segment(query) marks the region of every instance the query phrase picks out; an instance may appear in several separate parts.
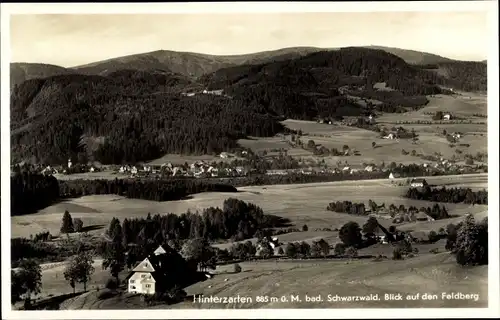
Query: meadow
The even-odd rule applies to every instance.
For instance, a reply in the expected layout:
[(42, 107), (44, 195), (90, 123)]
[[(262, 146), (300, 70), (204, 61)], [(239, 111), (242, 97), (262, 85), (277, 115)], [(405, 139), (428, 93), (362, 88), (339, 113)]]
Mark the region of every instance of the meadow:
[[(160, 305), (150, 308), (179, 308), (183, 309), (204, 308), (230, 309), (235, 308), (367, 308), (392, 308), (419, 307), (431, 308), (444, 307), (486, 307), (488, 303), (487, 290), (487, 266), (472, 268), (459, 267), (448, 252), (433, 254), (423, 254), (401, 261), (385, 260), (376, 262), (371, 260), (315, 261), (278, 261), (246, 262), (241, 263), (242, 273), (232, 273), (232, 265), (218, 266), (214, 278), (193, 285), (185, 289), (188, 295), (199, 295), (219, 297), (234, 297), (239, 296), (252, 298), (252, 303), (195, 303), (188, 301), (170, 306)], [(97, 291), (91, 291), (78, 297), (64, 302), (60, 309), (142, 309), (146, 308), (138, 295), (125, 294), (108, 299), (99, 299)], [(439, 299), (427, 300), (414, 300), (390, 301), (384, 300), (384, 295), (401, 293), (405, 298), (409, 294), (436, 294)], [(364, 296), (377, 293), (381, 301), (360, 301), (328, 302), (328, 295), (349, 296)], [(443, 292), (454, 293), (458, 292), (478, 294), (478, 300), (451, 300), (441, 299)], [(256, 296), (278, 297), (279, 301), (257, 302)], [(322, 302), (306, 302), (305, 295), (314, 297), (321, 296)], [(291, 296), (299, 296), (301, 301), (292, 301)], [(283, 296), (287, 297), (287, 302), (280, 301)]]

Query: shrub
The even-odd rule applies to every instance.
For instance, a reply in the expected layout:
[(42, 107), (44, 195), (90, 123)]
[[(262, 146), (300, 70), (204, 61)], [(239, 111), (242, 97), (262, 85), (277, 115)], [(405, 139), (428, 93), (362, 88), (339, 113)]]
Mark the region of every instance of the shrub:
[(99, 294), (97, 296), (98, 299), (101, 300), (108, 299), (114, 296), (115, 294), (114, 292), (108, 289), (106, 289), (99, 291)]
[(308, 226), (307, 225), (303, 225), (302, 230), (302, 231), (306, 232), (304, 231), (308, 231)]
[(281, 246), (278, 250), (278, 254), (280, 255), (284, 255), (284, 251), (282, 247)]
[(73, 219), (74, 231), (77, 232), (82, 232), (83, 228), (83, 221), (79, 218), (75, 218)]
[(399, 248), (394, 248), (393, 252), (393, 256), (392, 259), (395, 260), (402, 260), (403, 258), (402, 250)]
[(240, 273), (242, 270), (241, 266), (239, 264), (235, 264), (234, 267), (234, 273)]
[(106, 281), (105, 288), (112, 290), (114, 290), (118, 288), (118, 284), (115, 278), (110, 278)]
[(351, 246), (352, 247), (348, 247), (345, 251), (345, 254), (349, 257), (356, 257), (358, 256), (358, 252), (356, 248)]
[(430, 242), (435, 242), (439, 240), (439, 238), (438, 234), (434, 231), (430, 231), (428, 235), (428, 238)]
[(430, 250), (429, 251), (429, 252), (435, 254), (439, 253), (439, 248), (434, 248)]
[(337, 243), (334, 248), (334, 254), (337, 255), (343, 255), (345, 254), (346, 246), (342, 243)]

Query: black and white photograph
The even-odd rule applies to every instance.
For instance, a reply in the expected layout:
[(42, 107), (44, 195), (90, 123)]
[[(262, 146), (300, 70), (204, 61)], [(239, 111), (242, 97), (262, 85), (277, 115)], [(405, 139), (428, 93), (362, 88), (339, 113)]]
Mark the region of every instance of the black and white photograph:
[(7, 319), (255, 318), (374, 317), (374, 308), (384, 317), (499, 317), (498, 93), (498, 1), (408, 2), (132, 3), (2, 4), (1, 16), (2, 258), (2, 314)]

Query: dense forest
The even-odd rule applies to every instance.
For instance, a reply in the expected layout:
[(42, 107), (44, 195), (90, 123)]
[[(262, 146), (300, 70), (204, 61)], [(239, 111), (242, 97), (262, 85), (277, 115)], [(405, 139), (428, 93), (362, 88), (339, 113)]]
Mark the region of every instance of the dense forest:
[(58, 199), (60, 195), (59, 183), (55, 177), (36, 174), (29, 172), (21, 172), (11, 177), (11, 215), (19, 215), (31, 213), (50, 205)]
[(11, 177), (11, 215), (21, 215), (35, 212), (61, 199), (96, 194), (116, 194), (131, 198), (159, 201), (178, 200), (195, 193), (206, 192), (237, 192), (236, 188), (231, 185), (201, 180), (191, 179), (145, 180), (118, 179), (112, 180), (58, 180), (52, 176), (32, 173), (19, 173)]
[[(104, 76), (67, 74), (40, 79), (31, 79), (13, 87), (11, 94), (12, 162), (28, 161), (51, 164), (65, 163), (69, 157), (83, 164), (88, 160), (97, 160), (104, 164), (132, 162), (157, 158), (167, 153), (188, 154), (213, 154), (238, 148), (237, 140), (250, 136), (272, 136), (285, 130), (279, 121), (285, 118), (312, 119), (318, 117), (359, 116), (376, 109), (399, 112), (405, 111), (400, 107), (417, 108), (428, 103), (424, 95), (443, 92), (437, 85), (447, 84), (448, 80), (431, 71), (407, 64), (404, 60), (381, 50), (358, 48), (347, 48), (336, 51), (322, 51), (295, 58), (250, 65), (244, 65), (222, 69), (202, 77), (195, 82), (189, 78), (175, 73), (158, 70), (117, 70)], [(372, 97), (382, 101), (383, 105), (363, 107), (340, 91), (346, 86), (350, 95), (355, 93), (365, 97)], [(204, 88), (225, 89), (226, 95), (198, 94), (194, 96), (181, 96), (182, 92)], [(390, 92), (374, 89), (373, 84), (383, 82), (395, 90)]]
[(480, 91), (487, 92), (487, 64), (483, 62), (459, 61), (450, 61), (448, 62), (442, 62), (430, 65), (429, 64), (420, 66), (423, 69), (439, 71), (446, 79), (445, 84), (453, 88), (454, 88), (466, 91)]
[(105, 77), (96, 76), (68, 75), (26, 81), (12, 91), (12, 149), (13, 161), (33, 158), (38, 162), (53, 164), (66, 162), (69, 157), (83, 164), (89, 159), (96, 160), (106, 164), (132, 162), (156, 158), (168, 153), (199, 154), (212, 154), (238, 147), (236, 140), (248, 136), (270, 136), (284, 130), (277, 119), (255, 104), (247, 104), (240, 100), (208, 95), (199, 95), (192, 97), (182, 97), (178, 94), (179, 80), (163, 74), (152, 75), (145, 72), (122, 71)]
[(488, 192), (485, 190), (475, 192), (468, 188), (452, 188), (448, 189), (443, 186), (442, 188), (432, 188), (428, 186), (420, 190), (417, 188), (410, 188), (407, 192), (405, 197), (418, 200), (422, 200), (438, 202), (459, 203), (473, 204), (477, 204), (488, 205)]
[(75, 180), (59, 180), (60, 196), (64, 198), (71, 197), (78, 197), (86, 195), (113, 194), (124, 196), (130, 198), (157, 201), (163, 201), (180, 200), (192, 194), (206, 192), (237, 192), (236, 188), (228, 184), (214, 183), (210, 183), (197, 179), (140, 180), (128, 179), (122, 179), (108, 180), (104, 179), (94, 180), (77, 179)]

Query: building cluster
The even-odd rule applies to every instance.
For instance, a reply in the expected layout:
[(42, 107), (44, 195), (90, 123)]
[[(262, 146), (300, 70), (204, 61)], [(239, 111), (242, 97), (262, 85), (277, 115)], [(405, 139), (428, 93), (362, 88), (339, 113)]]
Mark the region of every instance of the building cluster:
[(244, 176), (250, 171), (242, 166), (220, 168), (213, 164), (210, 164), (204, 161), (197, 161), (190, 164), (179, 165), (175, 165), (171, 163), (165, 163), (161, 165), (152, 166), (150, 165), (145, 165), (141, 167), (125, 165), (119, 168), (118, 172), (122, 174), (130, 174), (134, 176), (137, 176), (153, 174), (159, 174), (177, 177), (193, 177), (197, 178), (206, 177), (233, 176)]

